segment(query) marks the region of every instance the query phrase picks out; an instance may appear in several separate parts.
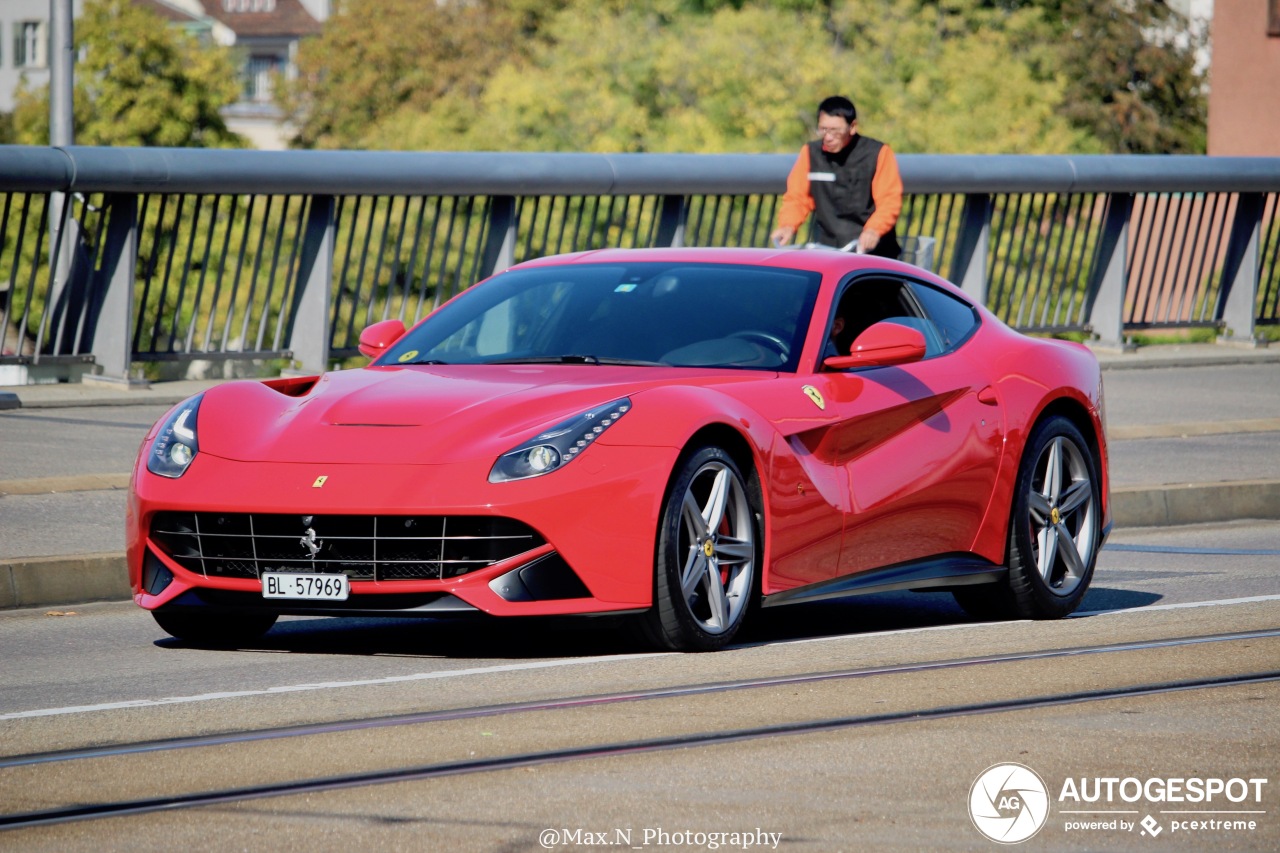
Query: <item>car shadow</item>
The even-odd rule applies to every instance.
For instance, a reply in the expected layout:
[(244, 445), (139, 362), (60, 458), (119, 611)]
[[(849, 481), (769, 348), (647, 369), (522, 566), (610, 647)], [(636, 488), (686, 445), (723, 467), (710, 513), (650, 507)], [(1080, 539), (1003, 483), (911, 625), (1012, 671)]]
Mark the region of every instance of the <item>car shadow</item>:
[[(341, 617), (283, 619), (259, 640), (235, 648), (189, 643), (170, 638), (154, 641), (158, 648), (324, 655), (519, 660), (640, 654), (654, 652), (626, 617), (534, 617), (517, 619), (477, 618), (457, 620)], [(855, 596), (757, 611), (730, 648), (796, 640), (898, 631), (975, 622), (945, 591), (903, 592)], [(1078, 612), (1092, 614), (1145, 607), (1163, 599), (1159, 594), (1095, 586), (1087, 593)]]

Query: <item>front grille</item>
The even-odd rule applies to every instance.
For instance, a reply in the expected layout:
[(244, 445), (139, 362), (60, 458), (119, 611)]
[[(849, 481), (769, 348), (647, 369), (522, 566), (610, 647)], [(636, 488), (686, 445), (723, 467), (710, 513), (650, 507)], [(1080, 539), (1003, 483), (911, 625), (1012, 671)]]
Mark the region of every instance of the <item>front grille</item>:
[(525, 524), (511, 519), (485, 516), (393, 516), (265, 514), (261, 513), (159, 512), (152, 518), (150, 539), (182, 567), (208, 577), (257, 578), (264, 572), (344, 573), (352, 580), (394, 581), (453, 578), (473, 572), (544, 545), (544, 540)]

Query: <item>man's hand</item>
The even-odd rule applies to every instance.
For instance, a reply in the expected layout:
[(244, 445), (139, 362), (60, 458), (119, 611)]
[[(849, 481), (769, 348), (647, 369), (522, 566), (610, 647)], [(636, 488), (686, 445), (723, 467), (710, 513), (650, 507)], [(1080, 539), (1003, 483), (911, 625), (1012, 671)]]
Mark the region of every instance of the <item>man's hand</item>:
[(869, 253), (875, 249), (880, 240), (880, 234), (870, 230), (864, 229), (859, 238), (859, 251), (862, 253)]
[(771, 239), (774, 243), (780, 246), (788, 245), (794, 237), (796, 233), (797, 228), (786, 226), (780, 226), (772, 232)]

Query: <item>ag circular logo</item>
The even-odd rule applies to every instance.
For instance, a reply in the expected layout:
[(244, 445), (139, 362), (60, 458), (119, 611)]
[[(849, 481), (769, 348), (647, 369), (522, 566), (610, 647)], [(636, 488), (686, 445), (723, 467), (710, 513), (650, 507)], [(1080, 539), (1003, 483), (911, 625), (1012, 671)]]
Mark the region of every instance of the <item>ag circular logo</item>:
[(1026, 766), (1013, 763), (1005, 763), (992, 766), (978, 776), (971, 787), (969, 799), (969, 813), (974, 826), (990, 840), (1005, 844), (1016, 844), (1031, 838), (1045, 825), (1049, 814), (1049, 798), (1045, 784), (1038, 774)]

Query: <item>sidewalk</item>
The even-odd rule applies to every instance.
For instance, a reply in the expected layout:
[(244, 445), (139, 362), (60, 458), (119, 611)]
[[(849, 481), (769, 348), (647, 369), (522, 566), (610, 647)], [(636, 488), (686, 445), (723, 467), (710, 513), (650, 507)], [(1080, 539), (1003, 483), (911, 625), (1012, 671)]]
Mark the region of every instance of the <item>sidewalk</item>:
[[(146, 389), (125, 390), (103, 383), (0, 387), (0, 608), (65, 605), (86, 601), (128, 599), (123, 556), (123, 515), (129, 468), (146, 428), (170, 406), (213, 385), (216, 381), (159, 382)], [(1280, 347), (1249, 349), (1193, 344), (1149, 347), (1132, 354), (1098, 353), (1106, 384), (1113, 515), (1117, 528), (1192, 524), (1251, 518), (1280, 518)]]

